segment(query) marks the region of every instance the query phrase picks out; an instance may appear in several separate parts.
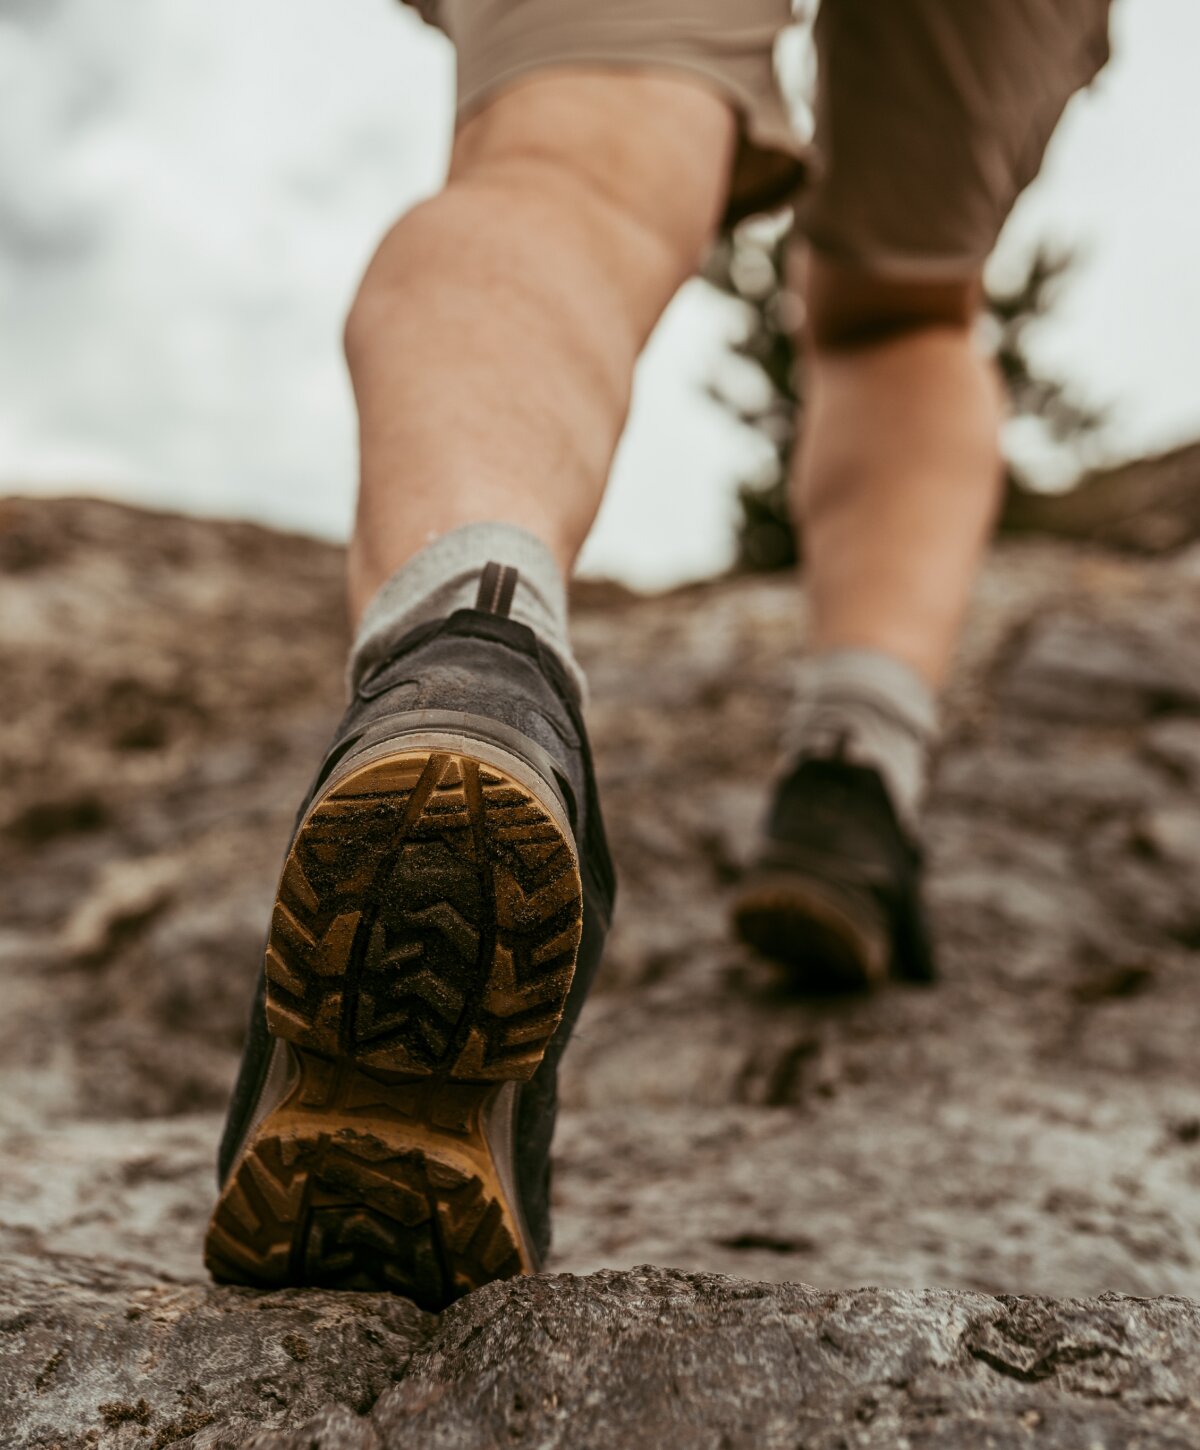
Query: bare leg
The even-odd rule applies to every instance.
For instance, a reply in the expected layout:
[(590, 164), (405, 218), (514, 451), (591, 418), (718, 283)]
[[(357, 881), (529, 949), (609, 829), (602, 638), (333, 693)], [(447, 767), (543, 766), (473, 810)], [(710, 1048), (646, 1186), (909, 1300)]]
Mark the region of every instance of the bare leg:
[(804, 525), (807, 579), (813, 610), (814, 646), (819, 650), (861, 647), (889, 653), (910, 666), (932, 686), (940, 685), (950, 660), (977, 565), (996, 510), (1001, 476), (997, 444), (1002, 399), (994, 368), (980, 354), (972, 335), (977, 284), (933, 286), (888, 283), (850, 274), (815, 256), (809, 264), (808, 422), (795, 482), (797, 506)]
[(517, 524), (543, 538), (567, 572), (594, 518), (625, 418), (635, 360), (667, 302), (697, 265), (722, 209), (734, 134), (733, 112), (715, 94), (685, 79), (639, 73), (574, 71), (542, 74), (503, 93), (459, 130), (446, 189), (404, 217), (387, 236), (369, 268), (347, 323), (347, 352), (359, 410), (362, 466), (357, 528), (350, 555), (350, 601), (355, 618), (384, 579), (433, 538), (466, 522), (493, 521)]
[[(562, 579), (594, 514), (625, 413), (635, 358), (660, 311), (695, 264), (723, 201), (734, 121), (726, 105), (702, 86), (641, 74), (572, 74), (526, 82), (499, 97), (459, 134), (447, 189), (396, 226), (375, 257), (347, 324), (347, 349), (361, 415), (363, 486), (349, 582), (357, 626), (350, 681), (382, 664), (371, 690), (356, 688), (293, 839), (281, 879), (254, 1030), (225, 1136), (222, 1190), (206, 1246), (216, 1276), (272, 1285), (299, 1280), (396, 1289), (437, 1310), (475, 1285), (537, 1268), (550, 1239), (544, 1167), (553, 1125), (554, 1082), (541, 1065), (561, 1053), (598, 962), (612, 900), (611, 868), (596, 815), (590, 755), (571, 687), (564, 613)], [(431, 631), (406, 627), (417, 611), (460, 585), (467, 539), (478, 541), (468, 569), (492, 618), (435, 609)], [(515, 612), (520, 591), (537, 596), (556, 637), (543, 637)], [(279, 1098), (273, 1070), (281, 1042), (301, 1086)]]
[(896, 976), (927, 982), (937, 975), (920, 893), (919, 809), (936, 722), (933, 693), (946, 671), (998, 494), (999, 389), (993, 370), (977, 351), (972, 334), (977, 284), (923, 285), (889, 283), (846, 271), (814, 256), (808, 267), (808, 418), (793, 485), (804, 532), (805, 572), (812, 608), (812, 657), (798, 693), (788, 771), (776, 788), (764, 845), (735, 902), (734, 923), (743, 939), (786, 965), (799, 986), (846, 989)]

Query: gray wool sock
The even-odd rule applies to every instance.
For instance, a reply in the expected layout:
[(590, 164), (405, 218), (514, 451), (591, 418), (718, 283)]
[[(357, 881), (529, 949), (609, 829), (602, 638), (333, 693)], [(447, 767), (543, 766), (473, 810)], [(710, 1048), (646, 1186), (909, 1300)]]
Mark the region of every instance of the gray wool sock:
[(937, 735), (937, 712), (933, 691), (915, 671), (891, 654), (869, 649), (838, 649), (819, 654), (802, 663), (792, 716), (784, 740), (789, 758), (842, 756), (853, 763), (872, 766), (881, 773), (901, 822), (915, 836), (928, 777), (930, 751)]
[(370, 600), (351, 648), (347, 670), (347, 684), (351, 694), (372, 668), (385, 659), (398, 640), (417, 626), (443, 618), (459, 608), (476, 608), (482, 576), (489, 562), (507, 566), (517, 574), (507, 615), (530, 628), (554, 651), (584, 697), (586, 680), (569, 643), (566, 589), (557, 564), (548, 547), (533, 534), (512, 524), (482, 522), (465, 525), (437, 538), (392, 574)]

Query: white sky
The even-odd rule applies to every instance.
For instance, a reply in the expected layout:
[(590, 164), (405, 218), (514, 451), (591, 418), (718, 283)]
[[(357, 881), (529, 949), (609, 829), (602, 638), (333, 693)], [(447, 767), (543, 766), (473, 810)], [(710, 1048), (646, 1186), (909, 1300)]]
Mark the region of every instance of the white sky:
[[(347, 530), (353, 495), (355, 426), (339, 348), (341, 318), (363, 264), (388, 221), (438, 182), (451, 124), (452, 61), (447, 43), (389, 0), (125, 0), (116, 24), (110, 0), (7, 0), (0, 14), (0, 489), (89, 490), (181, 509), (247, 516), (339, 537)], [(1115, 455), (1168, 445), (1200, 434), (1200, 195), (1193, 157), (1200, 119), (1193, 58), (1200, 53), (1200, 8), (1191, 0), (1119, 0), (1114, 19), (1114, 61), (1093, 90), (1073, 103), (1040, 178), (1016, 212), (994, 262), (1001, 270), (1039, 237), (1081, 244), (1087, 254), (1036, 341), (1037, 356), (1114, 413), (1106, 445)], [(737, 312), (696, 284), (678, 298), (642, 364), (631, 423), (586, 565), (653, 586), (704, 573), (728, 561), (735, 480), (759, 447), (702, 396)]]

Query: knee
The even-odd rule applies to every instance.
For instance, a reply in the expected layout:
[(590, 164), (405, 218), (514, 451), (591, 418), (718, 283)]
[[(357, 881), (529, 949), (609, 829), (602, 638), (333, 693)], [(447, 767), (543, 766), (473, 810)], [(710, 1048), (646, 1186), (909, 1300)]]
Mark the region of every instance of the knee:
[(932, 328), (961, 331), (965, 337), (971, 332), (980, 308), (983, 284), (978, 276), (941, 282), (890, 279), (847, 267), (812, 252), (801, 264), (807, 339), (815, 353), (849, 350), (910, 332)]
[(724, 211), (736, 129), (732, 108), (712, 91), (686, 78), (630, 71), (569, 69), (541, 73), (507, 88), (461, 125), (455, 139), (448, 184), (505, 186), (560, 201), (580, 216), (607, 222), (657, 248), (683, 278), (696, 269)]

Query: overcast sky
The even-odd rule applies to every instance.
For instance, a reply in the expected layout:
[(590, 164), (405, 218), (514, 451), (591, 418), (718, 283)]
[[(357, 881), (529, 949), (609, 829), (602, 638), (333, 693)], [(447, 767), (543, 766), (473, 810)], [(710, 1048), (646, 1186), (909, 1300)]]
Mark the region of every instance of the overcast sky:
[[(0, 0), (0, 490), (86, 490), (191, 510), (249, 516), (340, 538), (349, 524), (354, 480), (354, 422), (339, 347), (341, 318), (360, 271), (387, 222), (438, 183), (451, 125), (452, 61), (447, 42), (388, 0), (122, 0), (118, 24), (110, 0)], [(1114, 60), (1093, 90), (1073, 103), (1039, 180), (1019, 206), (993, 263), (1001, 273), (1041, 237), (1079, 244), (1085, 253), (1056, 311), (1036, 337), (1037, 356), (1113, 413), (1105, 445), (1115, 457), (1200, 436), (1200, 195), (1194, 158), (1200, 108), (1193, 67), (1200, 50), (1200, 7), (1191, 0), (1119, 0), (1114, 16)], [(652, 586), (703, 573), (728, 561), (734, 483), (757, 447), (702, 396), (737, 313), (697, 284), (682, 293), (648, 351), (610, 495), (585, 559), (590, 568)]]

